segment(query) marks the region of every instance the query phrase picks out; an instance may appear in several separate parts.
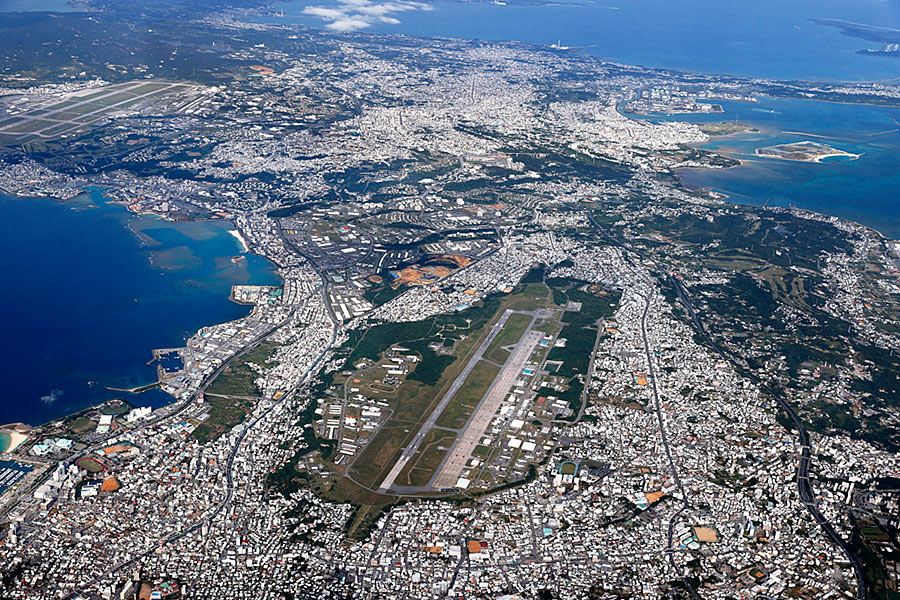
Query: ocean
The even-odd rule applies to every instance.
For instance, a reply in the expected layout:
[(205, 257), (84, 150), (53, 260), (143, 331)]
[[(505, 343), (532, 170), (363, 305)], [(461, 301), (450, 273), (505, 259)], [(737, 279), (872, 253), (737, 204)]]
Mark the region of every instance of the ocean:
[[(297, 0), (276, 5), (285, 15), (262, 19), (272, 22), (292, 22), (333, 30), (516, 41), (544, 45), (556, 43), (622, 63), (697, 72), (799, 80), (900, 82), (900, 58), (858, 54), (859, 50), (880, 45), (844, 35), (837, 29), (812, 23), (811, 18), (832, 18), (900, 29), (900, 0), (812, 0), (732, 2), (717, 0), (627, 0), (575, 1), (525, 5), (474, 2), (392, 3), (379, 10), (358, 11), (350, 0)], [(701, 122), (739, 119), (762, 130), (760, 134), (717, 138), (705, 146), (744, 160), (743, 167), (725, 170), (682, 170), (682, 181), (692, 186), (717, 188), (741, 204), (796, 206), (861, 222), (891, 237), (900, 238), (900, 161), (900, 109), (764, 98), (758, 103), (724, 102), (725, 114), (702, 116), (675, 115), (672, 119)], [(813, 164), (755, 158), (755, 148), (799, 140), (820, 141), (862, 156), (856, 161)]]
[[(253, 255), (235, 264), (229, 259), (239, 251), (226, 222), (173, 224), (150, 217), (135, 217), (95, 196), (78, 204), (48, 200), (0, 197), (0, 272), (5, 311), (1, 326), (0, 372), (5, 382), (0, 422), (40, 423), (120, 395), (104, 387), (132, 388), (155, 380), (155, 367), (146, 364), (152, 348), (178, 346), (197, 328), (238, 318), (249, 310), (226, 300), (232, 283), (273, 284), (279, 282), (270, 263)], [(857, 54), (859, 50), (878, 46), (808, 21), (812, 18), (830, 18), (900, 28), (900, 3), (896, 0), (817, 0), (726, 2), (719, 0), (615, 0), (526, 5), (442, 2), (302, 0), (278, 4), (285, 16), (261, 19), (348, 31), (517, 41), (545, 45), (556, 43), (622, 63), (700, 72), (802, 80), (900, 81), (900, 59)], [(722, 190), (738, 202), (798, 206), (859, 221), (893, 237), (900, 237), (899, 155), (898, 110), (869, 107), (763, 98), (759, 103), (724, 102), (725, 114), (708, 117), (676, 116), (679, 120), (738, 120), (763, 130), (758, 134), (716, 138), (706, 146), (742, 159), (745, 165), (729, 170), (682, 170), (685, 184)], [(755, 158), (756, 147), (809, 139), (862, 155), (856, 162), (809, 164)], [(0, 10), (66, 10), (63, 0), (0, 0)], [(127, 399), (136, 403), (158, 405), (171, 400), (164, 393), (154, 390)]]
[[(799, 100), (762, 98), (757, 103), (723, 102), (724, 114), (688, 116), (676, 115), (663, 118), (696, 122), (736, 121), (756, 128), (760, 132), (711, 138), (703, 147), (742, 160), (743, 166), (729, 169), (683, 169), (678, 172), (684, 184), (696, 187), (708, 187), (727, 193), (734, 202), (757, 205), (795, 206), (855, 221), (869, 226), (894, 239), (900, 239), (900, 146), (900, 109)], [(814, 141), (860, 156), (855, 160), (830, 160), (819, 163), (796, 162), (755, 156), (756, 148), (800, 141)]]
[(72, 12), (73, 8), (67, 4), (67, 0), (0, 0), (0, 12)]
[(122, 207), (104, 202), (97, 192), (68, 203), (45, 199), (21, 199), (0, 195), (0, 295), (3, 299), (3, 317), (0, 321), (0, 377), (4, 382), (0, 419), (4, 423), (20, 421), (36, 425), (115, 397), (123, 397), (136, 404), (159, 406), (172, 400), (160, 389), (134, 395), (106, 390), (106, 386), (128, 389), (156, 381), (156, 366), (147, 364), (153, 348), (182, 346), (188, 336), (201, 327), (232, 320), (248, 314), (249, 308), (227, 300), (232, 284), (279, 284), (273, 265), (259, 256), (247, 255), (234, 263), (231, 259), (239, 253), (238, 241), (228, 232), (232, 225), (223, 221), (172, 223), (150, 216), (133, 216)]
[(814, 18), (831, 18), (900, 29), (900, 0), (758, 0), (743, 2), (716, 0), (567, 0), (537, 4), (513, 4), (477, 2), (356, 2), (348, 0), (298, 0), (275, 5), (285, 16), (261, 19), (272, 22), (298, 23), (338, 31), (374, 33), (393, 33), (430, 37), (447, 37), (495, 41), (508, 40), (544, 45), (558, 44), (623, 63), (698, 72), (771, 78), (817, 80), (893, 80), (900, 78), (900, 58), (858, 55), (859, 49), (878, 48), (880, 44), (845, 36), (837, 29), (810, 22)]
[[(900, 146), (900, 110), (875, 107), (770, 98), (762, 98), (758, 103), (723, 102), (724, 114), (696, 116), (677, 115), (664, 118), (700, 122), (738, 121), (756, 128), (760, 132), (712, 138), (704, 147), (741, 160), (744, 165), (730, 169), (681, 169), (678, 174), (687, 186), (712, 188), (728, 194), (733, 201), (744, 204), (779, 206), (794, 206), (844, 218), (867, 225), (894, 239), (900, 239)], [(857, 160), (831, 160), (819, 163), (796, 162), (755, 156), (756, 148), (800, 141), (820, 142), (840, 150), (861, 155)]]

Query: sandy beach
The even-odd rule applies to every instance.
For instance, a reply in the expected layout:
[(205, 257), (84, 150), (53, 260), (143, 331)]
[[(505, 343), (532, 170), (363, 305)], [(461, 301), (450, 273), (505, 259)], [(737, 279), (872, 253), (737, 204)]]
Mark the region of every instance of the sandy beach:
[(249, 251), (249, 247), (246, 241), (240, 233), (239, 231), (235, 230), (229, 230), (228, 233), (235, 237), (239, 243), (241, 247), (240, 251), (245, 253)]
[[(5, 453), (11, 453), (17, 448), (29, 439), (29, 436), (19, 432), (11, 430), (0, 431), (0, 436), (6, 436), (9, 440), (9, 445), (2, 451)], [(1, 441), (0, 443), (0, 447), (5, 446)]]

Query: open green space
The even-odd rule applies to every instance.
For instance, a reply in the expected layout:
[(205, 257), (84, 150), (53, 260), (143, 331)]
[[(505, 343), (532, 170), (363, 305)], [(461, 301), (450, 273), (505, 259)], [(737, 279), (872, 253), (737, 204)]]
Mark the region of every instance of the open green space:
[(271, 366), (270, 359), (279, 345), (274, 342), (263, 342), (254, 348), (238, 358), (212, 381), (206, 389), (206, 393), (221, 395), (239, 395), (254, 396), (259, 393), (254, 381), (260, 376), (250, 365)]
[(525, 285), (522, 289), (511, 298), (506, 308), (528, 312), (533, 311), (550, 306), (547, 287), (542, 283), (530, 283)]
[[(402, 346), (419, 355), (422, 359), (409, 374), (390, 401), (392, 413), (378, 432), (362, 451), (349, 469), (348, 474), (361, 485), (374, 489), (396, 462), (402, 448), (409, 442), (443, 395), (468, 362), (472, 354), (488, 334), (490, 326), (507, 309), (528, 311), (552, 306), (548, 298), (549, 292), (543, 283), (521, 284), (510, 294), (494, 294), (463, 310), (415, 322), (378, 324), (365, 330), (351, 332), (351, 338), (340, 351), (345, 355), (344, 369), (352, 371), (361, 359), (380, 360), (384, 352), (393, 346)], [(430, 346), (435, 345), (446, 347), (452, 344), (452, 355), (435, 352)], [(460, 411), (456, 417), (463, 418), (467, 413)], [(480, 395), (473, 402), (480, 400)]]
[(599, 290), (591, 291), (587, 284), (568, 279), (557, 278), (547, 281), (554, 291), (554, 298), (559, 302), (580, 302), (582, 308), (578, 311), (565, 311), (562, 316), (563, 326), (559, 337), (566, 340), (565, 346), (552, 348), (547, 357), (547, 361), (557, 361), (562, 364), (556, 368), (556, 373), (568, 379), (566, 390), (560, 393), (550, 389), (542, 389), (537, 392), (542, 395), (555, 395), (566, 401), (576, 414), (580, 410), (584, 385), (578, 377), (587, 373), (596, 340), (599, 333), (598, 323), (600, 319), (612, 315), (619, 300), (620, 294)]
[(442, 427), (457, 428), (463, 426), (484, 396), (502, 368), (482, 360), (476, 364), (465, 381), (435, 423)]
[(483, 445), (477, 445), (473, 450), (472, 455), (475, 456), (482, 457), (487, 456), (491, 453), (492, 447)]
[(74, 420), (68, 424), (68, 428), (74, 433), (78, 434), (87, 431), (92, 428), (96, 424), (92, 420), (83, 415), (81, 415)]
[(99, 472), (107, 468), (101, 463), (95, 459), (90, 457), (84, 457), (77, 460), (76, 463), (77, 466), (89, 472), (94, 473)]
[(422, 486), (427, 485), (456, 438), (456, 433), (439, 429), (432, 429), (426, 436), (417, 452), (401, 472), (397, 479), (397, 483), (401, 485)]
[(710, 262), (721, 269), (742, 271), (762, 268), (767, 264), (765, 260), (758, 258), (748, 251), (740, 248), (733, 248), (712, 253), (710, 256)]
[(215, 439), (243, 421), (246, 416), (252, 409), (255, 404), (252, 400), (207, 394), (205, 400), (209, 407), (208, 418), (199, 424), (193, 433), (194, 437), (202, 443)]
[(493, 352), (489, 357), (486, 353), (484, 357), (490, 360), (499, 364), (504, 364), (509, 359), (510, 355), (510, 351), (500, 348), (496, 348)]
[(484, 355), (485, 358), (499, 364), (504, 364), (509, 357), (509, 352), (503, 348), (516, 344), (519, 341), (531, 322), (532, 316), (518, 313), (513, 313), (507, 320), (502, 329), (491, 343)]
[(271, 366), (270, 359), (279, 345), (273, 342), (263, 342), (239, 358), (217, 376), (205, 391), (205, 399), (209, 406), (208, 417), (192, 432), (199, 441), (204, 442), (215, 439), (243, 421), (255, 404), (254, 398), (260, 394), (255, 382), (260, 374), (250, 365)]

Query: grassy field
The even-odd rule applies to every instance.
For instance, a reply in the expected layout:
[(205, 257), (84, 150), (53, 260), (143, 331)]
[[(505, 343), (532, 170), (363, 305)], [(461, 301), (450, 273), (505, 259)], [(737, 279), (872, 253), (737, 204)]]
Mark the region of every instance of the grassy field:
[(503, 365), (509, 357), (509, 351), (502, 349), (507, 346), (511, 346), (515, 344), (519, 341), (531, 322), (533, 317), (524, 314), (514, 313), (507, 320), (503, 328), (490, 345), (484, 355), (484, 358)]
[(502, 368), (484, 361), (479, 361), (473, 368), (468, 377), (439, 417), (436, 422), (438, 426), (454, 428), (464, 425), (487, 391)]
[(205, 400), (209, 407), (209, 416), (193, 432), (194, 437), (202, 443), (215, 439), (243, 421), (252, 409), (255, 403), (251, 400), (206, 394)]
[(96, 460), (92, 458), (88, 457), (84, 457), (76, 461), (76, 465), (85, 470), (92, 473), (96, 473), (101, 471), (106, 468), (103, 464)]
[(587, 373), (593, 348), (599, 332), (597, 326), (598, 319), (612, 315), (619, 300), (619, 295), (603, 293), (597, 295), (584, 290), (575, 282), (564, 280), (555, 280), (550, 284), (560, 293), (557, 298), (564, 296), (566, 301), (581, 302), (581, 310), (577, 312), (571, 311), (565, 312), (562, 317), (563, 327), (559, 336), (566, 339), (566, 346), (551, 349), (547, 357), (549, 361), (557, 361), (561, 363), (556, 372), (560, 375), (568, 378), (568, 388), (560, 394), (543, 388), (538, 394), (554, 394), (566, 401), (576, 413), (581, 407), (583, 384), (578, 377)]
[(549, 291), (546, 285), (542, 283), (530, 283), (522, 287), (524, 288), (508, 297), (508, 302), (504, 308), (523, 311), (533, 311), (540, 308), (551, 307), (552, 303), (549, 300)]
[(401, 485), (422, 486), (427, 485), (433, 474), (440, 464), (456, 437), (454, 432), (437, 429), (432, 429), (426, 436), (418, 450), (397, 478), (397, 483)]
[(807, 293), (805, 286), (804, 277), (777, 266), (770, 266), (758, 272), (759, 277), (768, 285), (774, 297), (784, 303), (805, 311), (813, 311), (806, 301)]
[[(521, 285), (511, 294), (489, 296), (476, 305), (466, 310), (412, 323), (386, 323), (370, 328), (351, 343), (344, 369), (350, 369), (362, 358), (379, 359), (382, 353), (393, 345), (399, 344), (422, 356), (422, 360), (409, 375), (390, 401), (393, 412), (379, 431), (359, 455), (349, 470), (349, 474), (362, 485), (374, 488), (393, 466), (402, 448), (415, 434), (421, 423), (433, 410), (443, 393), (462, 370), (472, 354), (489, 332), (490, 327), (506, 309), (531, 310), (551, 305), (548, 299), (549, 291), (543, 283)], [(448, 339), (456, 340), (452, 355), (437, 354), (427, 346), (433, 342), (442, 342)]]
[(255, 397), (260, 394), (254, 382), (259, 375), (249, 364), (267, 365), (278, 345), (271, 342), (264, 342), (239, 358), (222, 372), (205, 390), (205, 398), (210, 407), (208, 418), (197, 427), (193, 434), (199, 441), (204, 442), (215, 439), (243, 421), (255, 405), (254, 401), (245, 397)]
[(75, 420), (68, 424), (68, 428), (75, 434), (82, 433), (89, 430), (95, 426), (95, 422), (83, 415), (76, 418)]
[(742, 271), (758, 269), (766, 266), (767, 262), (755, 256), (748, 251), (740, 248), (734, 248), (712, 253), (709, 257), (711, 263), (720, 268), (728, 270)]
[(264, 342), (244, 355), (239, 357), (217, 377), (206, 389), (206, 393), (220, 395), (238, 395), (253, 396), (258, 395), (259, 391), (254, 382), (258, 375), (249, 365), (249, 363), (272, 366), (269, 361), (279, 344), (272, 342)]

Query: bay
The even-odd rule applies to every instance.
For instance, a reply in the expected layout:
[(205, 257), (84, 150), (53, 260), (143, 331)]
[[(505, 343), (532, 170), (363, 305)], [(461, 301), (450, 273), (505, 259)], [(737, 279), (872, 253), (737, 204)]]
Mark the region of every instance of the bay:
[(0, 422), (42, 423), (117, 396), (135, 403), (157, 406), (173, 400), (159, 389), (135, 395), (107, 390), (105, 386), (130, 389), (156, 380), (156, 367), (149, 364), (152, 348), (181, 346), (196, 329), (246, 316), (250, 309), (227, 300), (233, 284), (279, 284), (272, 263), (252, 254), (233, 261), (239, 250), (236, 239), (227, 232), (232, 226), (224, 221), (173, 223), (150, 216), (135, 217), (118, 205), (107, 204), (97, 192), (68, 204), (48, 199), (23, 199), (0, 195), (0, 295), (3, 311), (0, 320), (0, 376), (5, 384), (0, 394)]
[[(900, 59), (857, 53), (863, 48), (876, 48), (880, 45), (844, 35), (838, 29), (815, 24), (811, 18), (833, 18), (900, 29), (900, 2), (877, 0), (817, 0), (730, 2), (715, 0), (605, 0), (598, 2), (558, 2), (527, 5), (471, 2), (441, 2), (384, 12), (385, 4), (376, 1), (296, 0), (278, 4), (284, 15), (267, 19), (276, 22), (295, 22), (326, 29), (491, 40), (508, 40), (542, 45), (559, 44), (622, 63), (689, 71), (779, 79), (898, 82)], [(859, 105), (764, 98), (758, 103), (725, 102), (726, 115), (674, 115), (670, 119), (703, 122), (739, 119), (760, 129), (760, 134), (715, 138), (705, 147), (742, 159), (742, 167), (725, 170), (682, 170), (681, 175), (687, 185), (724, 190), (735, 202), (800, 207), (861, 222), (895, 238), (900, 237), (900, 160), (899, 110)], [(755, 148), (801, 140), (820, 141), (862, 156), (856, 161), (815, 164), (756, 158)]]
[[(681, 169), (679, 173), (684, 183), (693, 187), (707, 187), (726, 193), (735, 202), (755, 205), (794, 206), (855, 221), (869, 226), (894, 239), (900, 239), (900, 114), (900, 110), (880, 107), (763, 97), (759, 102), (722, 102), (725, 114), (683, 115), (649, 118), (698, 122), (736, 121), (754, 128), (759, 132), (713, 138), (701, 147), (741, 160), (742, 166), (728, 169)], [(828, 160), (818, 163), (791, 161), (755, 156), (758, 148), (800, 141), (812, 141), (860, 156), (855, 160)]]

